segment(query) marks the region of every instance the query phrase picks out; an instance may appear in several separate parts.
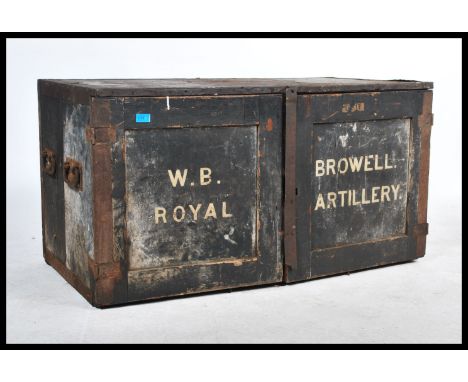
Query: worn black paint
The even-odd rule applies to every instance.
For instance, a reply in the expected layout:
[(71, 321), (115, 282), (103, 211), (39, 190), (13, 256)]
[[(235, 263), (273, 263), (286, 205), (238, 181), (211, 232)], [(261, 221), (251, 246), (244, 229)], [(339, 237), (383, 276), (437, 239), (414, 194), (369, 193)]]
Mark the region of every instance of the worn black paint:
[[(386, 238), (404, 234), (406, 229), (406, 215), (410, 124), (408, 120), (392, 119), (349, 123), (315, 124), (311, 130), (313, 148), (312, 152), (311, 183), (312, 194), (311, 235), (312, 248), (326, 248), (344, 244), (357, 243)], [(317, 175), (316, 163), (319, 159), (326, 169), (326, 161), (331, 159), (335, 161), (335, 166), (329, 169), (329, 174), (322, 174), (321, 166)], [(390, 187), (389, 197), (382, 200), (380, 192), (376, 188), (372, 203), (372, 187)], [(350, 158), (358, 163), (360, 170), (353, 172), (349, 163)], [(334, 204), (328, 201), (330, 191), (336, 199)], [(394, 197), (392, 186), (398, 188), (398, 197)], [(325, 208), (317, 202), (319, 196), (324, 200)], [(373, 171), (364, 171), (368, 154), (368, 168)], [(376, 154), (378, 170), (374, 170)], [(338, 162), (344, 173), (339, 173)], [(363, 197), (366, 204), (362, 204)]]
[[(67, 269), (78, 277), (86, 288), (90, 286), (90, 276), (88, 268), (88, 256), (93, 257), (92, 196), (89, 191), (91, 170), (89, 152), (84, 139), (84, 130), (89, 121), (89, 105), (75, 104), (59, 99), (46, 96), (42, 96), (39, 103), (40, 119), (40, 145), (42, 150), (47, 148), (55, 152), (55, 170), (53, 174), (47, 174), (44, 170), (41, 177), (42, 195), (43, 246), (49, 253), (54, 255), (63, 265)], [(80, 160), (87, 170), (83, 181), (87, 188), (84, 192), (70, 189), (64, 181), (64, 162), (68, 157)]]
[(63, 176), (63, 126), (65, 118), (66, 108), (66, 104), (60, 100), (43, 96), (39, 105), (40, 111), (40, 124), (42, 128), (40, 133), (41, 141), (41, 150), (46, 148), (50, 149), (55, 153), (56, 163), (55, 174), (51, 175), (44, 173), (41, 178), (42, 187), (43, 223), (43, 246), (56, 255), (59, 260), (64, 264), (66, 260), (65, 243), (65, 228), (64, 199)]
[[(67, 104), (63, 129), (64, 133), (64, 149), (63, 158), (74, 168), (79, 171), (79, 184), (78, 188), (66, 181), (62, 186), (64, 191), (65, 217), (65, 232), (66, 266), (83, 281), (86, 286), (90, 287), (90, 277), (88, 263), (88, 258), (94, 258), (93, 204), (92, 181), (92, 167), (91, 148), (85, 138), (85, 129), (89, 122), (89, 105)], [(68, 167), (66, 161), (64, 167)], [(75, 211), (80, 211), (79, 215)], [(66, 177), (67, 170), (64, 174)]]
[[(126, 137), (121, 144), (126, 166), (125, 174), (127, 231), (128, 297), (131, 300), (280, 281), (282, 277), (282, 253), (280, 232), (282, 225), (282, 97), (278, 95), (239, 97), (193, 97), (171, 98), (168, 110), (166, 98), (126, 98), (124, 102), (125, 123), (119, 126), (117, 135)], [(185, 187), (172, 187), (168, 173), (168, 169), (188, 170)], [(200, 167), (209, 167), (212, 171), (211, 185), (201, 186), (199, 176)], [(168, 223), (155, 225), (155, 206), (166, 207)], [(173, 208), (180, 204), (186, 208), (186, 218), (179, 223), (174, 223), (172, 218)], [(189, 203), (202, 204), (197, 223), (190, 219)], [(218, 219), (202, 219), (209, 202), (215, 205)], [(143, 257), (131, 255), (138, 235), (142, 235), (144, 239), (137, 242), (145, 248)], [(152, 113), (152, 122), (147, 124), (135, 122), (135, 113)], [(227, 203), (227, 212), (234, 217), (223, 219), (220, 215), (223, 200)]]
[[(254, 125), (258, 124), (258, 97), (252, 96), (233, 96), (227, 97), (220, 96), (216, 97), (131, 97), (125, 98), (124, 109), (124, 121), (126, 129), (146, 129), (154, 127), (160, 128), (165, 127), (210, 126), (214, 124), (218, 126), (247, 125)], [(135, 115), (138, 113), (151, 114), (151, 121), (148, 123), (136, 123)]]
[(40, 80), (44, 90), (47, 94), (73, 99), (86, 97), (128, 97), (132, 96), (145, 97), (168, 96), (229, 95), (266, 94), (284, 94), (287, 88), (292, 87), (296, 88), (298, 93), (337, 93), (427, 89), (432, 87), (432, 83), (415, 81), (393, 80), (387, 81), (354, 79), (330, 78), (292, 78), (274, 79), (270, 78), (196, 79), (104, 79), (82, 80)]
[[(95, 253), (94, 264), (90, 254), (89, 291), (83, 269), (59, 267), (65, 278), (97, 306), (253, 285), (280, 282), (283, 274), (284, 254), (283, 239), (285, 93), (294, 89), (298, 100), (288, 109), (297, 112), (296, 196), (297, 263), (284, 273), (284, 282), (290, 282), (410, 260), (423, 255), (424, 251), (417, 252), (415, 235), (424, 233), (424, 218), (418, 222), (418, 211), (421, 132), (418, 118), (422, 111), (422, 99), (432, 83), (405, 81), (384, 81), (312, 78), (308, 79), (195, 79), (137, 80), (39, 80), (41, 140), (40, 151), (50, 147), (57, 155), (57, 172), (52, 176), (42, 172), (44, 247), (64, 265), (66, 259), (63, 166), (64, 123), (67, 112), (78, 104), (89, 105), (90, 121), (84, 113), (72, 140), (86, 140), (85, 145), (102, 145), (109, 149), (111, 163), (106, 174), (92, 173), (94, 181), (103, 175), (112, 182), (111, 199), (111, 236), (107, 229), (102, 231), (106, 240), (98, 240), (99, 244), (111, 242), (112, 249)], [(337, 158), (348, 153), (337, 146), (337, 137), (356, 122), (381, 128), (374, 151), (395, 150), (396, 142), (391, 133), (391, 120), (409, 119), (408, 152), (396, 155), (407, 166), (408, 174), (375, 174), (366, 180), (377, 183), (388, 180), (406, 181), (406, 208), (403, 200), (396, 211), (368, 209), (365, 214), (345, 213), (328, 220), (312, 211), (318, 187), (313, 175), (313, 160), (319, 156)], [(128, 228), (131, 220), (131, 193), (141, 200), (143, 210), (154, 220), (153, 204), (171, 191), (158, 183), (156, 174), (168, 163), (185, 168), (188, 159), (189, 175), (206, 159), (216, 181), (217, 167), (228, 173), (220, 177), (222, 184), (186, 191), (178, 189), (173, 195), (182, 202), (185, 198), (218, 199), (229, 194), (236, 195), (233, 206), (228, 204), (228, 213), (237, 206), (240, 213), (232, 239), (240, 246), (236, 252), (224, 238), (224, 226), (210, 223), (194, 228), (187, 222), (170, 228), (163, 235), (169, 244), (158, 250), (162, 242), (148, 240), (148, 257), (163, 260), (132, 267), (130, 252), (134, 235)], [(363, 184), (360, 176), (327, 181), (327, 188), (347, 188)], [(194, 230), (200, 255), (195, 256), (186, 248), (178, 248), (189, 230)], [(150, 124), (136, 124), (135, 113), (151, 113), (152, 119)], [(254, 245), (247, 245), (247, 233), (253, 229)], [(194, 143), (200, 148), (194, 157), (190, 157)], [(361, 226), (359, 233), (350, 233), (350, 226)], [(321, 146), (316, 138), (321, 135), (328, 143)], [(358, 140), (373, 139), (365, 131)], [(363, 226), (364, 217), (374, 223)], [(139, 142), (129, 146), (129, 137)], [(94, 219), (95, 228), (100, 228), (99, 220)], [(255, 219), (246, 213), (255, 210)], [(224, 179), (232, 180), (232, 184), (223, 183)], [(236, 163), (245, 170), (236, 170)], [(153, 159), (158, 166), (150, 167)], [(166, 205), (170, 215), (172, 206)]]
[[(297, 177), (297, 228), (298, 264), (296, 269), (289, 269), (287, 281), (291, 282), (409, 260), (417, 258), (416, 247), (416, 239), (412, 233), (417, 221), (417, 202), (419, 190), (418, 181), (419, 177), (420, 133), (418, 123), (418, 116), (421, 112), (423, 92), (413, 91), (411, 92), (394, 92), (316, 95), (301, 95), (298, 100), (298, 133), (296, 179)], [(325, 222), (322, 216), (313, 216), (315, 204), (315, 193), (318, 186), (314, 176), (314, 160), (317, 154), (326, 153), (334, 158), (341, 157), (336, 152), (335, 143), (321, 146), (314, 138), (315, 132), (323, 132), (329, 127), (331, 136), (335, 134), (332, 128), (348, 127), (361, 120), (361, 125), (379, 123), (384, 130), (380, 135), (386, 138), (383, 146), (378, 145), (374, 148), (379, 152), (390, 149), (395, 151), (408, 172), (406, 184), (406, 207), (404, 213), (401, 209), (392, 214), (390, 219), (386, 219), (388, 205), (382, 204), (382, 212), (375, 211), (375, 207), (357, 215), (350, 211), (346, 215), (342, 209), (341, 214), (335, 222), (342, 225), (333, 227), (333, 220)], [(395, 119), (410, 119), (410, 127), (407, 159), (402, 150), (405, 146), (398, 142), (391, 127)], [(380, 172), (374, 174), (376, 182), (384, 184), (393, 180), (404, 181), (406, 174), (394, 172), (389, 180), (390, 173)], [(347, 176), (341, 185), (328, 184), (332, 189), (352, 188), (353, 182), (358, 189), (362, 183), (362, 179)], [(342, 105), (354, 105), (364, 103), (363, 110), (350, 111)], [(333, 243), (340, 231), (346, 240)], [(363, 224), (362, 218), (374, 221), (377, 225)], [(404, 230), (401, 229), (402, 213), (406, 221)], [(355, 233), (350, 233), (351, 227)]]
[[(129, 253), (130, 269), (172, 265), (227, 258), (255, 257), (256, 243), (257, 139), (257, 126), (217, 128), (213, 127), (176, 129), (131, 130), (126, 132), (127, 222), (130, 244)], [(174, 175), (178, 169), (185, 178), (183, 187), (179, 182), (173, 187), (168, 171)], [(200, 170), (205, 177), (201, 179), (205, 184), (200, 183)], [(155, 208), (161, 208), (160, 213), (155, 216)]]

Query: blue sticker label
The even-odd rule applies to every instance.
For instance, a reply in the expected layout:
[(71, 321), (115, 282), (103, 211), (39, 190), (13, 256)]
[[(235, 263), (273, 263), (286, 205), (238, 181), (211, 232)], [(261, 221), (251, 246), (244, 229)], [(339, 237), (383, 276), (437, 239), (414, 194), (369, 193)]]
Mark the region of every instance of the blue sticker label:
[(136, 123), (147, 123), (151, 122), (151, 115), (149, 114), (136, 114)]

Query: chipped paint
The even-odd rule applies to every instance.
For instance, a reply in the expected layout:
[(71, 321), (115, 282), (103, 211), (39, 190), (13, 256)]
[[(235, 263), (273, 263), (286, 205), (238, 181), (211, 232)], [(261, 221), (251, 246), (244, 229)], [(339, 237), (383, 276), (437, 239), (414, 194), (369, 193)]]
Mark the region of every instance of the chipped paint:
[[(242, 258), (254, 256), (252, 242), (256, 241), (256, 222), (254, 218), (256, 209), (257, 127), (237, 127), (220, 129), (204, 128), (173, 130), (126, 131), (127, 218), (130, 269), (157, 267), (235, 257)], [(181, 152), (185, 155), (173, 155)]]
[(406, 228), (406, 216), (410, 127), (410, 119), (396, 119), (392, 120), (324, 124), (314, 126), (314, 136), (317, 143), (314, 148), (312, 187), (312, 205), (314, 209), (312, 215), (313, 249), (336, 245), (362, 242), (403, 234)]
[(230, 236), (234, 234), (235, 229), (234, 227), (230, 227), (229, 233), (224, 235), (224, 239), (231, 243), (235, 245), (237, 245), (237, 241), (236, 243), (234, 240), (232, 240)]
[(94, 247), (92, 197), (91, 145), (86, 138), (85, 124), (87, 123), (89, 116), (89, 107), (82, 105), (68, 106), (64, 124), (64, 162), (66, 158), (72, 158), (82, 164), (82, 190), (80, 191), (71, 188), (64, 182), (65, 219), (66, 267), (74, 273), (77, 274), (87, 287), (91, 286), (87, 260), (88, 256), (94, 259)]
[(341, 145), (342, 147), (346, 147), (349, 136), (347, 132), (345, 135), (341, 135), (338, 137)]

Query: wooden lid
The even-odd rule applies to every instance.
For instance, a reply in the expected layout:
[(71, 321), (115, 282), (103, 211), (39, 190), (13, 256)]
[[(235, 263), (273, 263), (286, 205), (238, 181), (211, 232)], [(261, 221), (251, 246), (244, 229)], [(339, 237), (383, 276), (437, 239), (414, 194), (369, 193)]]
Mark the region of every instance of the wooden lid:
[(410, 90), (421, 90), (433, 88), (433, 83), (427, 82), (400, 80), (378, 80), (331, 78), (284, 78), (280, 79), (260, 78), (239, 78), (205, 79), (80, 79), (72, 80), (60, 79), (38, 80), (40, 88), (56, 87), (61, 88), (74, 88), (80, 91), (86, 91), (91, 96), (155, 96), (178, 95), (207, 95), (284, 93), (286, 88), (296, 88), (298, 93), (323, 93)]

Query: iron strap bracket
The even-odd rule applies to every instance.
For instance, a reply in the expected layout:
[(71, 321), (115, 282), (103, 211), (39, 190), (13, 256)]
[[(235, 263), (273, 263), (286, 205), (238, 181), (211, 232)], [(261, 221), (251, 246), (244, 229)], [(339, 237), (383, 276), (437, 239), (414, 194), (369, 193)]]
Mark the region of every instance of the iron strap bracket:
[(428, 235), (428, 223), (422, 223), (414, 225), (412, 232), (413, 236), (424, 236)]
[(433, 95), (432, 91), (426, 91), (422, 97), (422, 101), (421, 112), (417, 120), (418, 127), (420, 130), (420, 147), (418, 191), (417, 210), (417, 225), (414, 227), (413, 234), (416, 238), (416, 249), (417, 257), (421, 257), (425, 255), (426, 237), (428, 229), (427, 218), (429, 167), (429, 157), (431, 129), (433, 122), (432, 105)]
[(285, 264), (292, 269), (297, 269), (297, 253), (296, 230), (296, 150), (297, 90), (296, 88), (286, 88), (285, 123), (285, 191), (284, 214), (284, 238)]

